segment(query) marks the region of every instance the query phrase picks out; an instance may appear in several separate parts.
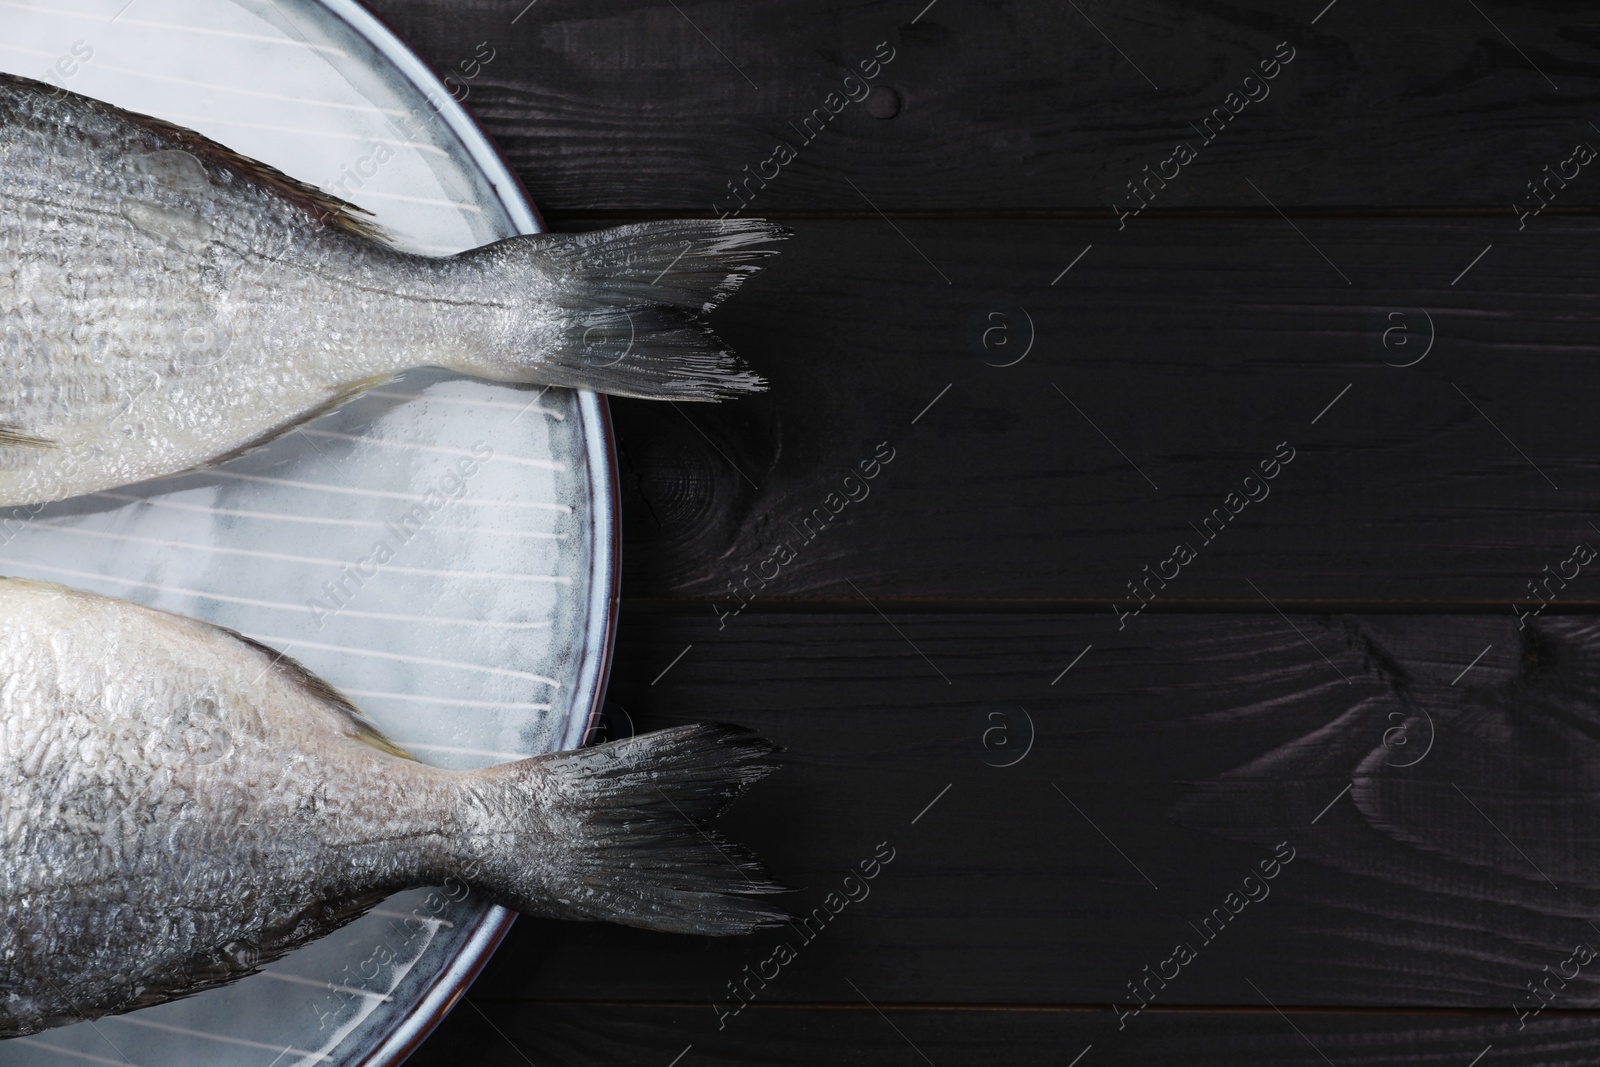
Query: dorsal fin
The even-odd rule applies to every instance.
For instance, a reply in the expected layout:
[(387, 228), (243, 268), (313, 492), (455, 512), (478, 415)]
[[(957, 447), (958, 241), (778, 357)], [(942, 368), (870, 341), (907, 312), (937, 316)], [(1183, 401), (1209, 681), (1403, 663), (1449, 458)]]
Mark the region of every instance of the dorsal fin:
[(79, 106), (95, 109), (153, 133), (173, 148), (188, 152), (273, 193), (309, 214), (322, 224), (373, 240), (388, 242), (390, 237), (372, 219), (372, 213), (280, 171), (269, 165), (237, 152), (187, 127), (120, 108), (105, 102), (14, 74), (0, 74), (0, 86), (9, 85), (56, 102), (69, 97)]
[(228, 628), (219, 626), (218, 629), (267, 656), (271, 661), (268, 669), (302, 690), (342, 718), (346, 723), (353, 738), (387, 754), (406, 759), (416, 758), (386, 737), (347, 697), (296, 660), (271, 647)]
[(387, 754), (411, 760), (416, 758), (390, 740), (345, 696), (298, 661), (267, 645), (229, 628), (165, 610), (120, 600), (96, 593), (51, 582), (0, 574), (0, 586), (11, 585), (52, 595), (84, 600), (99, 604), (111, 604), (176, 621), (180, 625), (218, 631), (267, 657), (269, 662), (267, 668), (307, 694), (337, 716), (347, 728), (349, 736)]

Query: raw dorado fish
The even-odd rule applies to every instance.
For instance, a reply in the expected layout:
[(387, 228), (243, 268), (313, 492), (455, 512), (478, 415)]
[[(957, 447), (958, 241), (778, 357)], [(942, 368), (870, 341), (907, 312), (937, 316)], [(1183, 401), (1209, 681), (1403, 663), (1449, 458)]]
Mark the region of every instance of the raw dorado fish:
[(0, 1038), (146, 1006), (237, 979), (293, 948), (349, 922), (390, 892), (456, 878), (495, 902), (534, 915), (612, 921), (657, 930), (705, 934), (738, 934), (780, 921), (782, 914), (748, 895), (775, 891), (749, 858), (702, 827), (734, 795), (770, 770), (771, 744), (736, 726), (687, 726), (472, 772), (448, 772), (414, 762), (381, 735), (337, 692), (293, 661), (222, 628), (134, 604), (33, 581), (0, 580)]
[(41, 503), (214, 464), (258, 446), (410, 368), (429, 365), (500, 381), (586, 388), (621, 396), (705, 401), (762, 388), (704, 324), (701, 316), (737, 288), (784, 230), (757, 219), (652, 221), (579, 235), (524, 235), (443, 259), (408, 254), (385, 244), (365, 212), (191, 131), (28, 79), (0, 74), (0, 486), (0, 506)]

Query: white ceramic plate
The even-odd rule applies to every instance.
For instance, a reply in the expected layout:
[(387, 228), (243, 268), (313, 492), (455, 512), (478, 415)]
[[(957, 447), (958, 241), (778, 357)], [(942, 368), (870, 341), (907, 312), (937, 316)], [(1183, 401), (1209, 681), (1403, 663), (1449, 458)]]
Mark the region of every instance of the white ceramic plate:
[[(58, 581), (225, 624), (287, 652), (352, 697), (388, 735), (425, 762), (469, 768), (581, 744), (600, 701), (609, 660), (615, 586), (614, 474), (604, 405), (594, 394), (515, 388), (425, 372), (413, 374), (225, 468), (0, 516), (0, 572)], [(182, 124), (369, 209), (404, 248), (445, 255), (540, 226), (516, 179), (439, 79), (354, 0), (0, 0), (0, 68)], [(392, 898), (373, 914), (236, 984), (188, 1000), (0, 1043), (0, 1063), (44, 1066), (99, 1062), (145, 1067), (396, 1063), (428, 1033), (503, 937), (510, 915), (471, 898), (420, 890)], [(455, 75), (464, 85), (495, 58), (492, 42), (461, 58)]]

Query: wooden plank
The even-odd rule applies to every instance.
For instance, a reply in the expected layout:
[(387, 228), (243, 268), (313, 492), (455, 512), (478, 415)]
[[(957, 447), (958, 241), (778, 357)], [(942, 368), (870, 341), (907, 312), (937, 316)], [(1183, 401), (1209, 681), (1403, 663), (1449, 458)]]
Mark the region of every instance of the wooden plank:
[[(616, 732), (715, 717), (755, 724), (788, 745), (790, 766), (739, 804), (723, 828), (765, 855), (817, 928), (693, 942), (607, 927), (521, 922), (465, 1006), (415, 1061), (697, 1063), (1590, 1063), (1599, 1000), (1590, 966), (1541, 1003), (1529, 989), (1599, 942), (1590, 629), (1556, 610), (1600, 606), (1575, 576), (1531, 629), (1518, 631), (1513, 603), (1592, 535), (1592, 223), (1555, 216), (1595, 206), (1586, 170), (1521, 228), (1512, 209), (1590, 130), (1592, 16), (1577, 5), (1413, 5), (1374, 22), (1358, 5), (1068, 5), (1019, 7), (600, 2), (582, 8), (383, 0), (377, 7), (445, 68), (557, 221), (725, 211), (731, 191), (879, 40), (896, 50), (867, 100), (850, 105), (768, 183), (752, 182), (750, 213), (860, 217), (807, 222), (778, 267), (719, 315), (722, 330), (775, 381), (769, 397), (711, 409), (618, 403), (630, 597), (612, 690)], [(1284, 440), (1296, 450), (1266, 499), (1242, 509), (1141, 615), (1125, 583), (1156, 567)], [(1295, 60), (1212, 144), (1189, 132), (1281, 40)], [(886, 441), (896, 456), (816, 539), (795, 528)], [(1181, 140), (1200, 150), (1137, 217), (1128, 183)], [(797, 552), (736, 616), (726, 585), (764, 567), (793, 529)], [(792, 941), (793, 960), (721, 1031), (737, 984)], [(1306, 616), (1294, 607), (1398, 604), (1483, 614)], [(1478, 1013), (1302, 1010), (1323, 1005), (1476, 1007)], [(845, 877), (888, 845), (896, 857), (870, 883)], [(1332, 217), (1340, 212), (1457, 212), (1455, 220)], [(1270, 883), (1243, 879), (1284, 848), (1295, 850)], [(1046, 222), (951, 221), (961, 213), (1049, 215)], [(1192, 944), (1174, 979), (1150, 987), (1178, 943)], [(1430, 316), (1437, 347), (1409, 362)], [(1009, 362), (1030, 316), (1036, 349)], [(1216, 209), (1256, 217), (1171, 220)]]
[[(850, 1064), (956, 1067), (1000, 1063), (1025, 1067), (1143, 1067), (1160, 1063), (1223, 1067), (1319, 1067), (1360, 1063), (1364, 1067), (1542, 1067), (1589, 1064), (1600, 1037), (1600, 1020), (1551, 1012), (1518, 1031), (1516, 1020), (1486, 1015), (1274, 1012), (1256, 996), (1259, 1009), (1222, 1013), (1147, 1013), (1120, 1030), (1110, 1011), (911, 1009), (879, 1002), (880, 1013), (861, 1001), (823, 1007), (755, 1008), (720, 1031), (704, 1006), (534, 1005), (474, 1000), (458, 1008), (411, 1063), (423, 1067), (471, 1062), (489, 1067), (599, 1063), (648, 1067)], [(847, 995), (855, 996), (841, 976), (834, 976)]]
[[(1149, 571), (1173, 575), (1157, 606), (1409, 602), (1504, 610), (1587, 541), (1600, 547), (1600, 518), (1587, 506), (1600, 492), (1593, 413), (1600, 408), (1600, 377), (1595, 374), (1600, 257), (1592, 222), (1546, 219), (1520, 236), (1506, 220), (1299, 220), (1147, 220), (1119, 235), (1100, 223), (902, 222), (905, 240), (882, 221), (805, 222), (774, 266), (715, 314), (720, 329), (773, 383), (769, 394), (715, 406), (614, 402), (623, 474), (626, 588), (630, 596), (717, 598), (731, 610), (730, 581), (758, 605), (785, 597), (854, 597), (847, 578), (873, 598), (1033, 598), (1108, 614)], [(1560, 604), (1600, 604), (1600, 581), (1568, 563), (1569, 584), (1539, 591)], [(857, 469), (881, 451), (894, 459), (867, 483)], [(1166, 562), (1180, 543), (1196, 553), (1189, 566)], [(919, 251), (960, 283), (948, 287)]]
[[(1375, 9), (1357, 3), (1278, 5), (1261, 0), (1218, 7), (1177, 2), (1041, 4), (1002, 7), (921, 0), (847, 7), (816, 0), (753, 4), (732, 0), (597, 0), (583, 5), (375, 0), (371, 5), (455, 83), (545, 210), (557, 217), (592, 212), (708, 212), (736, 207), (729, 185), (753, 179), (745, 196), (767, 212), (916, 212), (1109, 210), (1133, 204), (1126, 184), (1161, 170), (1179, 142), (1194, 149), (1151, 208), (1315, 206), (1473, 206), (1509, 212), (1514, 203), (1536, 204), (1526, 185), (1560, 166), (1580, 139), (1599, 145), (1586, 104), (1600, 88), (1591, 10), (1574, 3), (1464, 5), (1440, 0)], [(1600, 181), (1584, 170), (1565, 187), (1551, 185), (1552, 210), (1596, 205)], [(870, 81), (844, 82), (877, 54), (894, 56)], [(1294, 56), (1263, 82), (1261, 63)], [(774, 153), (780, 141), (795, 150), (793, 159)]]
[[(522, 1000), (664, 1000), (726, 1005), (749, 971), (781, 971), (761, 998), (768, 1002), (838, 1001), (841, 973), (890, 1003), (1130, 1005), (1150, 969), (1179, 971), (1155, 1003), (1251, 1005), (1246, 977), (1286, 1005), (1529, 1007), (1528, 985), (1559, 969), (1577, 943), (1598, 946), (1600, 825), (1593, 623), (1571, 618), (1535, 620), (1525, 632), (1503, 617), (1147, 616), (1119, 632), (1110, 617), (1015, 615), (749, 615), (718, 629), (711, 615), (625, 614), (612, 689), (614, 732), (717, 719), (750, 724), (786, 746), (786, 769), (751, 790), (722, 821), (726, 834), (751, 846), (796, 893), (786, 900), (814, 924), (734, 939), (687, 939), (599, 925), (520, 921), (482, 979), (485, 996)], [(1600, 967), (1589, 967), (1561, 989), (1556, 1008), (1600, 1007)], [(868, 884), (847, 877), (886, 846), (895, 856)], [(1293, 857), (1262, 883), (1260, 863), (1285, 850)], [(1173, 968), (1175, 945), (1187, 943), (1198, 958)]]

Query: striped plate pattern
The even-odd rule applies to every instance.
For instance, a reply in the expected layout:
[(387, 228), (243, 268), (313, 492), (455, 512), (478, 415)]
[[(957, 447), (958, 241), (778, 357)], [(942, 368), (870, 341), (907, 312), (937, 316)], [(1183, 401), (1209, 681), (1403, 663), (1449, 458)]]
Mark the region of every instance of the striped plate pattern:
[[(225, 467), (0, 516), (0, 572), (62, 582), (220, 623), (284, 651), (347, 693), (395, 740), (422, 760), (449, 767), (476, 767), (581, 743), (607, 663), (613, 572), (610, 459), (599, 401), (585, 393), (504, 386), (419, 370)], [(351, 0), (0, 0), (0, 67), (186, 125), (369, 209), (406, 249), (444, 255), (538, 226), (494, 151), (437, 80)], [(464, 894), (425, 890), (395, 896), (376, 912), (233, 986), (169, 1005), (0, 1043), (0, 1064), (108, 1063), (136, 1067), (392, 1063), (427, 1030), (503, 932), (506, 914)], [(492, 65), (496, 42), (485, 42), (455, 75)]]

